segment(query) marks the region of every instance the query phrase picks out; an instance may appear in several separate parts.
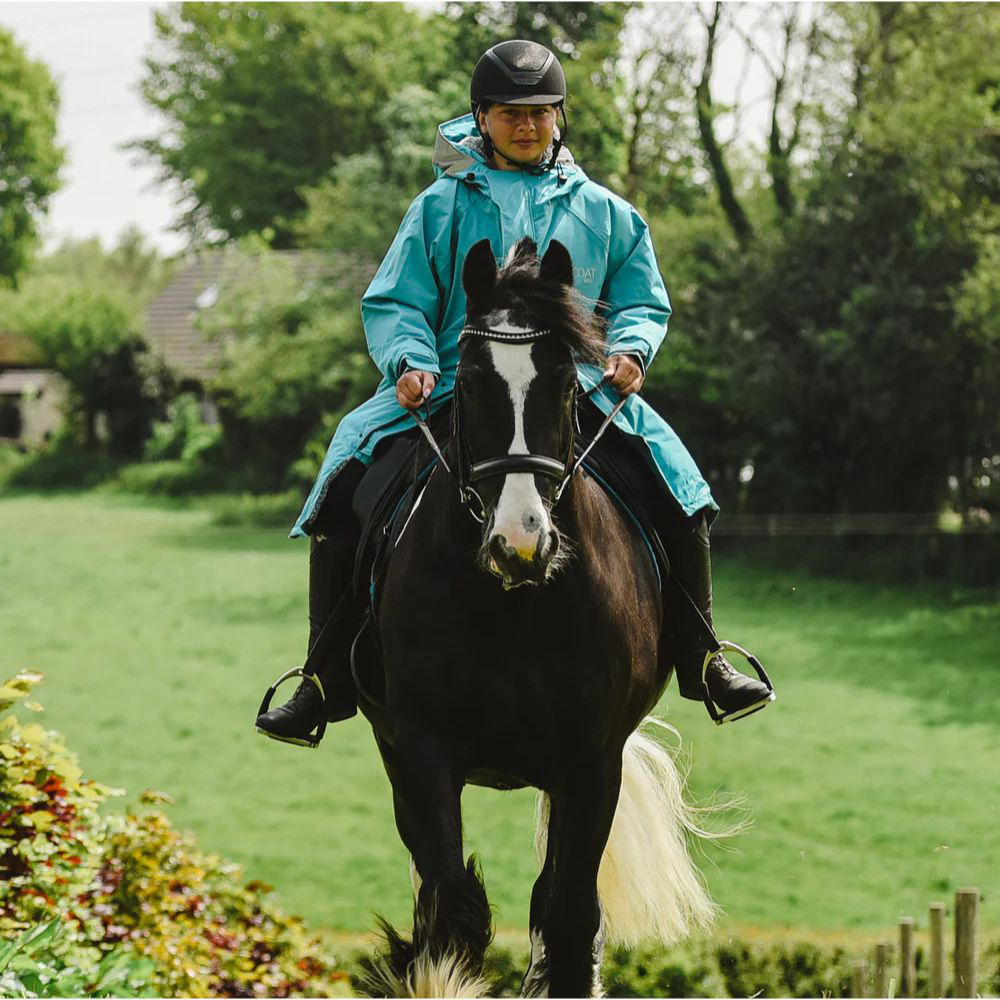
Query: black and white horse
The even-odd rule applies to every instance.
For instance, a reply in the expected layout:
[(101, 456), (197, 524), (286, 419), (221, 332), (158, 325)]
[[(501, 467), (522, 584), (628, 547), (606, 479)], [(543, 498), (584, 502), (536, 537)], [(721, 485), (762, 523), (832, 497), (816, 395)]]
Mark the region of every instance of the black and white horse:
[(471, 249), (462, 269), (469, 305), (460, 354), (447, 460), (432, 472), (401, 534), (385, 578), (369, 650), (356, 658), (362, 710), (370, 718), (392, 787), (398, 832), (411, 854), (416, 899), (412, 942), (387, 927), (390, 947), (370, 987), (375, 991), (415, 996), (482, 996), (479, 975), (492, 932), (490, 910), (474, 859), (464, 858), (460, 799), (465, 783), (501, 788), (533, 786), (540, 790), (538, 841), (541, 867), (530, 905), (531, 961), (523, 986), (524, 996), (590, 996), (600, 993), (599, 964), (604, 939), (630, 943), (649, 937), (669, 943), (711, 922), (714, 908), (688, 855), (686, 835), (695, 830), (675, 764), (657, 741), (636, 731), (670, 679), (669, 658), (658, 656), (661, 604), (655, 567), (638, 532), (591, 477), (573, 470), (577, 360), (603, 363), (605, 350), (600, 322), (574, 295), (570, 254), (555, 242), (539, 263), (532, 241), (522, 241), (499, 272), (487, 240)]

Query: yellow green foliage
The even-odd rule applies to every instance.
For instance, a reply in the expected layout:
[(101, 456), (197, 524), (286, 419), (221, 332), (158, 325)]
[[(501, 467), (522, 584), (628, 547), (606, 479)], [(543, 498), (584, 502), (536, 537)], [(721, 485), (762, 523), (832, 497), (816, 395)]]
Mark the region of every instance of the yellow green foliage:
[[(258, 996), (329, 995), (346, 977), (322, 959), (318, 940), (309, 938), (300, 920), (283, 915), (269, 901), (270, 887), (258, 882), (243, 883), (240, 868), (199, 850), (191, 836), (176, 831), (162, 811), (129, 811), (123, 816), (103, 816), (97, 806), (113, 791), (83, 777), (77, 761), (58, 736), (37, 723), (25, 723), (7, 711), (18, 701), (34, 711), (40, 707), (24, 700), (42, 676), (23, 672), (0, 687), (0, 936), (6, 937), (54, 919), (66, 930), (54, 945), (79, 968), (96, 970), (106, 953), (124, 948), (155, 963), (150, 985), (163, 996)], [(153, 793), (142, 796), (144, 805), (165, 799)]]

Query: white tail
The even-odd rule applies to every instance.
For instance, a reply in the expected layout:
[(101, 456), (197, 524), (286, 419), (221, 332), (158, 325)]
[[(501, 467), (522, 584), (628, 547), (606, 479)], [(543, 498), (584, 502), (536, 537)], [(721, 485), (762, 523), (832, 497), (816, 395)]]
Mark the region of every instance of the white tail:
[[(598, 876), (598, 890), (607, 942), (631, 946), (650, 939), (669, 945), (697, 930), (709, 929), (718, 915), (718, 908), (710, 898), (689, 853), (686, 836), (714, 839), (736, 832), (710, 833), (700, 828), (695, 819), (699, 811), (684, 799), (684, 778), (666, 747), (638, 730), (630, 736), (624, 748), (621, 794)], [(549, 812), (548, 797), (540, 793), (536, 818), (536, 847), (540, 865), (544, 862)], [(649, 716), (642, 725), (657, 725), (674, 731), (660, 720)]]

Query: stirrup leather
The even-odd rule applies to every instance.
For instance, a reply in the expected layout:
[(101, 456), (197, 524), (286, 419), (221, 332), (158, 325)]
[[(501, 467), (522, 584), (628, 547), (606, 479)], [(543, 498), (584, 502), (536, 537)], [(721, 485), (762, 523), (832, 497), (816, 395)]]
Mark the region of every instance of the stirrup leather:
[[(322, 682), (315, 674), (306, 673), (303, 667), (295, 667), (283, 673), (267, 690), (261, 703), (258, 713), (258, 717), (269, 710), (271, 701), (278, 687), (287, 680), (293, 677), (300, 677), (307, 678), (313, 682), (319, 691), (325, 706), (326, 697)], [(319, 724), (311, 734), (305, 737), (280, 736), (258, 726), (255, 731), (274, 740), (308, 748), (316, 748), (322, 739), (327, 725), (326, 717), (324, 713)]]
[[(703, 661), (701, 681), (704, 701), (710, 716), (717, 725), (739, 720), (765, 708), (767, 704), (775, 700), (776, 696), (773, 685), (764, 667), (756, 657), (737, 644), (726, 640), (718, 640), (716, 648), (707, 651)], [(718, 653), (731, 652), (742, 656), (756, 672), (760, 680), (768, 689), (768, 695), (747, 707), (729, 712), (723, 712), (711, 697), (707, 683), (707, 673), (710, 662)]]

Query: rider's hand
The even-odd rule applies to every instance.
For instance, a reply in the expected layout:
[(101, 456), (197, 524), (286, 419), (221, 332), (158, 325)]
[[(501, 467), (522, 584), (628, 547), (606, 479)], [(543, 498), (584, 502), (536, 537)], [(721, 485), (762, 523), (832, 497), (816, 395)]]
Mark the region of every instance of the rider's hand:
[(642, 367), (632, 355), (619, 354), (610, 356), (607, 360), (604, 376), (609, 379), (611, 385), (626, 396), (639, 391), (644, 381), (644, 375)]
[(435, 387), (437, 379), (434, 374), (417, 370), (409, 370), (398, 379), (396, 385), (396, 396), (400, 405), (409, 410), (415, 410), (425, 403)]

